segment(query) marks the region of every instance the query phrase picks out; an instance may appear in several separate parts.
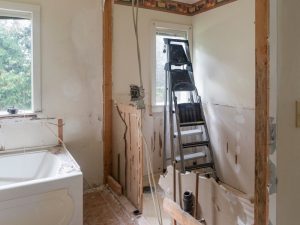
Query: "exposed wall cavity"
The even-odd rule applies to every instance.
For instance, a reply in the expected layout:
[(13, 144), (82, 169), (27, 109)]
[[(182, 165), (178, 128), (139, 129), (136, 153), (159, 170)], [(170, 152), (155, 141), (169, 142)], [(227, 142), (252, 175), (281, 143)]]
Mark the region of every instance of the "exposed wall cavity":
[(196, 84), (203, 101), (214, 151), (218, 174), (223, 182), (247, 194), (254, 196), (255, 137), (255, 51), (255, 28), (254, 24), (255, 14), (255, 0), (241, 0), (231, 4), (193, 17), (193, 56)]
[[(20, 0), (17, 2), (31, 3), (41, 5), (41, 30), (42, 84), (42, 113), (38, 115), (41, 117), (54, 117), (64, 119), (65, 124), (64, 129), (64, 138), (67, 146), (80, 165), (86, 180), (89, 185), (99, 185), (102, 181), (102, 64), (102, 6), (100, 1), (94, 0), (87, 1), (73, 0), (67, 0), (63, 1), (55, 0), (48, 1), (36, 0)], [(16, 147), (20, 148), (45, 144), (56, 144), (57, 142), (53, 136), (49, 131), (40, 121), (19, 120), (0, 121), (0, 145), (7, 149)]]

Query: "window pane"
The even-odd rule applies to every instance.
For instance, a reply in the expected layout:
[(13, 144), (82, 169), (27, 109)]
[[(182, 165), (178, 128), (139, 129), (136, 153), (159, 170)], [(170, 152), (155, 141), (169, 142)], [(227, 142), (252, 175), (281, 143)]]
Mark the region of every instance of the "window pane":
[(18, 18), (1, 18), (0, 21), (0, 111), (6, 111), (10, 107), (14, 107), (21, 110), (32, 110), (32, 73), (31, 69), (32, 59), (32, 48), (31, 44), (32, 42), (31, 37), (32, 27), (31, 20)]
[(155, 99), (156, 105), (163, 105), (164, 103), (165, 83), (165, 72), (164, 68), (167, 61), (167, 55), (164, 51), (164, 38), (175, 39), (186, 39), (186, 32), (169, 33), (161, 31), (156, 32), (156, 84), (155, 82), (156, 88)]

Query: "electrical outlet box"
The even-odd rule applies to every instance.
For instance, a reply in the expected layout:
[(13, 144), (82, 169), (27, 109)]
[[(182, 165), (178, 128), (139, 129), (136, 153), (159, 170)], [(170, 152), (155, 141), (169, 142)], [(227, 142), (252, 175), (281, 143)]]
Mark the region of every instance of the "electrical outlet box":
[(299, 128), (300, 128), (300, 101), (296, 101), (296, 127)]

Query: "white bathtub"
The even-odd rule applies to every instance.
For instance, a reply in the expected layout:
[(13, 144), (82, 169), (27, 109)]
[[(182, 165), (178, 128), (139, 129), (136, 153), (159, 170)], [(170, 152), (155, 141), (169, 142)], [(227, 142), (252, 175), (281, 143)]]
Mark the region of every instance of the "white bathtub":
[(82, 174), (79, 167), (67, 150), (59, 147), (50, 147), (52, 148), (34, 149), (0, 153), (0, 225), (82, 225)]

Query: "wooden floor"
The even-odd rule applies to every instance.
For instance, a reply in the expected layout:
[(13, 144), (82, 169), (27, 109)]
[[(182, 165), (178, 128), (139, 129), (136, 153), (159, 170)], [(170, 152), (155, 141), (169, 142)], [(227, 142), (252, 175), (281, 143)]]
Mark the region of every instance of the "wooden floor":
[(84, 225), (136, 225), (138, 224), (133, 216), (128, 212), (126, 210), (108, 189), (104, 188), (99, 190), (92, 191), (84, 194), (84, 203), (83, 207), (84, 219)]

